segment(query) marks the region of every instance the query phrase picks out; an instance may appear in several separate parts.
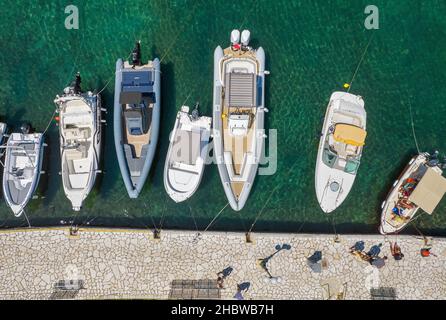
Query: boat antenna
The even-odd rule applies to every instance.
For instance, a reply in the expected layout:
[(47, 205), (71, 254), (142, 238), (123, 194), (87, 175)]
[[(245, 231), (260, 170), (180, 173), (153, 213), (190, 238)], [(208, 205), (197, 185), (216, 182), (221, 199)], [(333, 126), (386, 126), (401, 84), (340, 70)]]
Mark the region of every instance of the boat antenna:
[(191, 113), (192, 119), (193, 120), (195, 121), (199, 119), (199, 102), (196, 102), (194, 109)]
[(135, 68), (135, 66), (140, 66), (142, 65), (141, 60), (141, 45), (140, 47), (141, 40), (137, 41), (131, 55), (133, 68)]

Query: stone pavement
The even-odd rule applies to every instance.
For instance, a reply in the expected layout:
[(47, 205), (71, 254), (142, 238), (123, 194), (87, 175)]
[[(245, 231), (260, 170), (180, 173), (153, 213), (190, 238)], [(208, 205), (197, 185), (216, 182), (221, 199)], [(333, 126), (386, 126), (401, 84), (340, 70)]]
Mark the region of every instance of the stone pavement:
[[(233, 299), (238, 283), (249, 282), (251, 287), (243, 294), (245, 299), (328, 299), (327, 289), (330, 285), (330, 294), (344, 292), (344, 299), (371, 299), (371, 288), (378, 287), (394, 288), (398, 299), (446, 299), (446, 238), (436, 238), (432, 240), (434, 257), (422, 258), (419, 251), (424, 241), (418, 237), (398, 236), (398, 242), (405, 256), (402, 261), (395, 261), (390, 254), (388, 241), (394, 241), (397, 237), (342, 235), (337, 243), (332, 235), (280, 234), (252, 233), (252, 243), (247, 243), (243, 233), (206, 232), (197, 239), (195, 231), (162, 231), (160, 240), (153, 238), (153, 233), (147, 230), (101, 229), (80, 229), (78, 237), (70, 237), (68, 228), (46, 228), (41, 229), (7, 230), (0, 231), (0, 299), (49, 299), (58, 297), (55, 285), (59, 280), (82, 280), (85, 288), (76, 292), (69, 298), (82, 299), (121, 299), (125, 298), (168, 299), (172, 280), (184, 280), (217, 279), (217, 273), (229, 266), (234, 270), (225, 280), (220, 294), (222, 299)], [(383, 243), (382, 253), (389, 256), (385, 266), (380, 270), (348, 253), (348, 248), (358, 240), (365, 240), (367, 251), (373, 244)], [(270, 280), (256, 261), (276, 252), (275, 245), (290, 244), (290, 250), (282, 250), (269, 260), (268, 268), (271, 275), (280, 279), (275, 282)], [(320, 273), (312, 272), (305, 259), (316, 250), (321, 250), (326, 264)]]

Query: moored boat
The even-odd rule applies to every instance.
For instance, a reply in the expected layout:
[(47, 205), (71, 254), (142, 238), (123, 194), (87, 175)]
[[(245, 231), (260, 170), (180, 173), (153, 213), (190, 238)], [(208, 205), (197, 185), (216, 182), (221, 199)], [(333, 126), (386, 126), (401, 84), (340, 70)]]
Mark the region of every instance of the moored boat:
[(416, 218), (417, 212), (421, 209), (428, 214), (432, 214), (446, 191), (446, 180), (442, 175), (442, 171), (439, 167), (435, 158), (433, 159), (429, 153), (420, 153), (412, 158), (397, 180), (396, 179), (386, 199), (382, 204), (381, 222), (379, 230), (382, 235), (397, 233), (404, 229), (408, 224)]
[(6, 146), (3, 176), (2, 184), (4, 197), (7, 204), (11, 209), (16, 217), (20, 217), (24, 211), (25, 207), (32, 198), (37, 188), (41, 173), (43, 154), (45, 145), (42, 133), (30, 133), (26, 129), (21, 133), (12, 133), (9, 137)]
[(138, 41), (132, 56), (132, 64), (119, 58), (116, 63), (114, 109), (114, 133), (116, 152), (123, 180), (130, 198), (137, 198), (140, 193), (149, 174), (151, 168), (157, 145), (160, 121), (160, 105), (161, 101), (160, 90), (160, 62), (158, 58), (145, 64), (141, 62), (140, 44)]
[(61, 163), (61, 173), (64, 191), (66, 196), (71, 202), (73, 210), (78, 211), (82, 208), (83, 202), (87, 197), (94, 185), (97, 175), (100, 171), (99, 166), (101, 150), (101, 127), (102, 123), (101, 116), (101, 99), (99, 94), (95, 94), (90, 91), (86, 92), (82, 92), (80, 87), (81, 81), (80, 75), (76, 74), (76, 79), (70, 87), (65, 88), (63, 96), (56, 96), (55, 102), (59, 116), (59, 128)]
[(362, 97), (344, 92), (334, 92), (331, 97), (327, 108), (318, 151), (315, 174), (315, 186), (317, 198), (321, 209), (326, 213), (332, 212), (341, 205), (348, 195), (352, 188), (359, 168), (366, 136), (366, 113)]
[(219, 173), (227, 198), (232, 209), (238, 211), (242, 209), (246, 203), (256, 176), (266, 136), (264, 132), (264, 117), (267, 110), (264, 105), (265, 77), (268, 73), (265, 69), (265, 53), (262, 47), (255, 49), (249, 47), (250, 33), (247, 29), (241, 33), (237, 30), (233, 30), (231, 34), (231, 45), (224, 50), (219, 46), (215, 49), (214, 56), (213, 140), (214, 144), (214, 150)]
[(192, 196), (197, 190), (202, 178), (205, 166), (205, 162), (208, 150), (212, 118), (204, 116), (199, 116), (197, 108), (190, 115), (188, 106), (182, 106), (180, 111), (178, 112), (173, 130), (170, 136), (170, 142), (164, 169), (164, 184), (167, 194), (176, 202), (181, 202), (186, 200)]

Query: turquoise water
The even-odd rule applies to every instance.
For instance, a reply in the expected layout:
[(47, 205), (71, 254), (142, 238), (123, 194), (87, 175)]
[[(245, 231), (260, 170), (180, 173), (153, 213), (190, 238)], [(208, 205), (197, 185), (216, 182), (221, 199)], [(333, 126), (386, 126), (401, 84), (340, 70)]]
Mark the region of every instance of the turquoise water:
[[(334, 221), (338, 232), (377, 232), (380, 205), (393, 181), (416, 150), (410, 124), (409, 103), (412, 107), (416, 135), (421, 150), (446, 152), (444, 117), (446, 96), (446, 3), (442, 0), (420, 1), (373, 1), (380, 9), (380, 30), (368, 31), (364, 27), (366, 1), (292, 1), (288, 0), (226, 1), (52, 1), (21, 2), (1, 0), (0, 24), (0, 118), (17, 130), (22, 122), (29, 121), (37, 131), (44, 131), (54, 110), (53, 99), (69, 82), (76, 71), (81, 71), (84, 89), (101, 89), (111, 80), (103, 93), (104, 105), (108, 110), (105, 134), (104, 173), (79, 214), (73, 213), (63, 193), (59, 171), (58, 129), (53, 121), (48, 131), (47, 168), (39, 189), (39, 196), (30, 203), (26, 213), (32, 225), (60, 224), (61, 220), (94, 225), (203, 229), (227, 203), (216, 166), (208, 166), (200, 188), (193, 198), (182, 204), (175, 204), (165, 193), (162, 178), (169, 133), (180, 105), (190, 96), (188, 104), (200, 101), (202, 113), (211, 114), (212, 104), (213, 50), (218, 45), (227, 45), (232, 28), (251, 29), (253, 46), (262, 45), (267, 53), (267, 68), (272, 73), (267, 79), (266, 105), (269, 109), (267, 127), (278, 131), (278, 166), (275, 176), (258, 176), (247, 204), (239, 214), (226, 207), (210, 230), (247, 230), (258, 216), (254, 231), (334, 232), (332, 221), (319, 209), (314, 190), (314, 171), (318, 141), (317, 136), (330, 94), (350, 80), (372, 35), (370, 46), (350, 91), (364, 97), (368, 114), (368, 138), (357, 180), (346, 202), (335, 212)], [(138, 200), (130, 200), (125, 191), (114, 152), (112, 119), (114, 66), (117, 58), (128, 56), (136, 39), (142, 39), (143, 58), (148, 59), (156, 55), (162, 59), (162, 124), (158, 151), (151, 176)], [(444, 235), (446, 231), (446, 202), (442, 201), (434, 216), (421, 216), (415, 223), (422, 231)], [(64, 8), (69, 4), (78, 5), (80, 13), (80, 30), (66, 30)], [(6, 227), (27, 225), (25, 218), (15, 219), (5, 205), (0, 203), (0, 225)]]

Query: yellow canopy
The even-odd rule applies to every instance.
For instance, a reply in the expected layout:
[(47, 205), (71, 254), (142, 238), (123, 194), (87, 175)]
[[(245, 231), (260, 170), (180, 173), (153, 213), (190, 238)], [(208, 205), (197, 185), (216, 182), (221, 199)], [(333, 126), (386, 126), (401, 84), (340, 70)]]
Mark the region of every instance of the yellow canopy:
[(414, 191), (410, 194), (409, 201), (414, 203), (425, 211), (429, 214), (432, 214), (434, 210), (446, 192), (446, 179), (439, 173), (431, 168), (429, 168), (423, 176), (421, 180), (417, 185)]
[(337, 124), (335, 130), (334, 134), (334, 138), (336, 141), (344, 143), (355, 146), (363, 146), (365, 143), (365, 139), (367, 134), (365, 130), (355, 126), (346, 124)]

